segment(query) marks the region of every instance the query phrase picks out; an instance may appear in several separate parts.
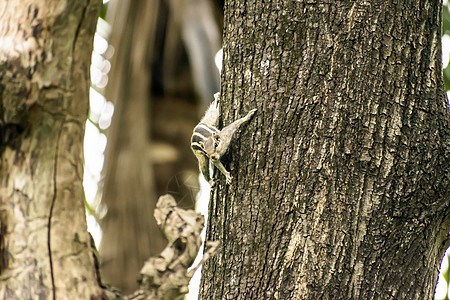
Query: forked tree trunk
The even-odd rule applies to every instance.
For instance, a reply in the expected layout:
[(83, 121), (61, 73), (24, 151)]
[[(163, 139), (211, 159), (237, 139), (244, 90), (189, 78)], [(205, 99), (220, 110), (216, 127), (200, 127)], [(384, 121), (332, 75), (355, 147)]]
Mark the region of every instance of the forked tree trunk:
[(225, 1), (224, 59), (221, 108), (225, 125), (254, 107), (258, 108), (257, 114), (232, 145), (228, 165), (234, 180), (231, 186), (226, 186), (223, 179), (213, 191), (208, 222), (207, 239), (221, 241), (221, 249), (204, 267), (201, 291), (202, 299), (432, 299), (441, 257), (448, 244), (449, 218), (449, 109), (442, 81), (441, 56), (441, 4), (437, 1), (279, 1)]
[(64, 1), (22, 0), (18, 1), (3, 1), (0, 5), (0, 210), (0, 299), (92, 299), (100, 296), (90, 244), (90, 239), (86, 226), (82, 181), (83, 175), (83, 138), (88, 109), (89, 69), (93, 38), (101, 1)]

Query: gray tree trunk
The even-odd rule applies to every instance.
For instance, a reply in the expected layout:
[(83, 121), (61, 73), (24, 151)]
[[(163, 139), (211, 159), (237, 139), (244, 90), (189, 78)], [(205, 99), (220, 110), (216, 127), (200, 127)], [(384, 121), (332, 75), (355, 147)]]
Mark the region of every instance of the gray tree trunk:
[(221, 251), (204, 265), (201, 291), (202, 299), (432, 299), (441, 257), (449, 243), (449, 148), (449, 109), (442, 80), (441, 55), (441, 4), (437, 1), (279, 1), (225, 1), (224, 60), (221, 109), (224, 124), (228, 124), (252, 108), (258, 108), (257, 114), (232, 145), (228, 159), (234, 183), (226, 187), (222, 175), (220, 184), (213, 189), (206, 240), (221, 240)]
[(3, 1), (0, 5), (0, 191), (0, 299), (91, 299), (100, 297), (101, 291), (97, 283), (93, 257), (86, 225), (82, 183), (83, 173), (83, 145), (84, 131), (88, 108), (89, 72), (92, 43), (101, 1), (66, 1), (23, 0), (19, 1)]

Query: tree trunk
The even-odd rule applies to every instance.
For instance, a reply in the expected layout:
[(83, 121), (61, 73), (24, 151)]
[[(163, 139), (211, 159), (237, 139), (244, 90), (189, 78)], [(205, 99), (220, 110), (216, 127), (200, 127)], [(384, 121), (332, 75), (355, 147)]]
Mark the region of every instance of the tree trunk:
[(339, 1), (281, 1), (256, 2), (227, 1), (225, 5), (224, 58), (221, 111), (224, 125), (253, 108), (259, 108), (256, 116), (232, 144), (228, 159), (234, 183), (226, 187), (222, 175), (220, 184), (213, 189), (206, 240), (221, 240), (221, 251), (204, 266), (201, 291), (203, 299), (432, 299), (441, 257), (448, 245), (449, 215), (449, 109), (442, 80), (441, 53), (441, 4), (437, 1)]
[(0, 282), (0, 299), (91, 299), (100, 296), (86, 223), (82, 183), (83, 171), (83, 145), (84, 131), (88, 108), (89, 72), (92, 43), (101, 1), (57, 1), (25, 0), (3, 2), (0, 6), (0, 143)]
[(106, 90), (106, 97), (115, 104), (115, 113), (108, 135), (108, 144), (105, 159), (102, 201), (107, 207), (107, 213), (101, 223), (103, 234), (100, 246), (100, 254), (102, 263), (101, 272), (105, 281), (119, 288), (126, 293), (130, 293), (138, 288), (137, 275), (144, 262), (149, 256), (158, 254), (164, 247), (165, 241), (152, 215), (157, 200), (154, 191), (154, 178), (147, 152), (149, 124), (148, 110), (149, 88), (148, 57), (153, 57), (146, 51), (154, 42), (158, 1), (113, 1), (108, 16), (112, 25), (111, 44), (116, 49), (109, 83)]

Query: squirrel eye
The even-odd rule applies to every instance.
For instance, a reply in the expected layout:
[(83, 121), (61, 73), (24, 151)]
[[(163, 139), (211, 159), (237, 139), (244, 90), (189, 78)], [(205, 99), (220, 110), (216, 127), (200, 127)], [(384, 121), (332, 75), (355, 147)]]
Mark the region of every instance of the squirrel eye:
[(214, 147), (218, 147), (218, 144), (216, 143), (214, 143)]

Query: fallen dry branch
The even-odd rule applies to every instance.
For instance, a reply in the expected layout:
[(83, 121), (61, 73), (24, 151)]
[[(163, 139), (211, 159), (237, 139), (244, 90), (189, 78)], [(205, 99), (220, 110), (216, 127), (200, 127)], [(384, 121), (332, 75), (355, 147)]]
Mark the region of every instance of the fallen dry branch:
[(192, 210), (185, 210), (177, 207), (175, 199), (169, 195), (164, 195), (159, 198), (154, 212), (154, 216), (159, 226), (168, 240), (168, 244), (159, 256), (148, 259), (141, 270), (139, 281), (142, 288), (133, 294), (124, 298), (129, 300), (133, 299), (159, 300), (166, 299), (183, 299), (184, 295), (188, 293), (188, 284), (194, 273), (202, 263), (215, 253), (219, 244), (218, 242), (206, 242), (204, 255), (202, 261), (195, 267), (188, 271), (195, 259), (202, 243), (200, 235), (204, 225), (204, 217), (199, 213)]

